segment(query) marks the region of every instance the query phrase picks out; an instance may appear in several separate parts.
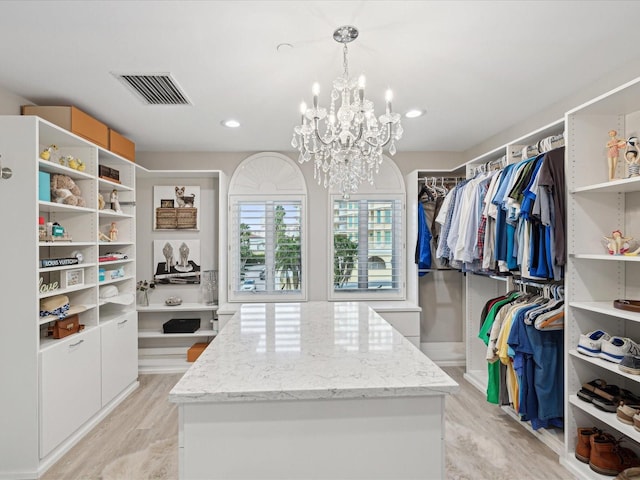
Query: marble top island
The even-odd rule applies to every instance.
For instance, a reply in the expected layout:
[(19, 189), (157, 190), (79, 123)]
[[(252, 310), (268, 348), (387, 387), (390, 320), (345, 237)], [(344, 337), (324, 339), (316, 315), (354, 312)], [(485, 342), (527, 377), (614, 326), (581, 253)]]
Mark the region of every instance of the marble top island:
[(364, 303), (307, 302), (302, 303), (245, 304), (171, 391), (169, 400), (176, 403), (287, 400), (438, 395), (457, 392), (458, 385), (428, 358), (412, 345), (388, 323)]
[(181, 479), (393, 479), (444, 478), (444, 409), (446, 396), (457, 391), (457, 384), (365, 303), (306, 302), (300, 303), (244, 304), (171, 391), (170, 400), (179, 406), (179, 474)]

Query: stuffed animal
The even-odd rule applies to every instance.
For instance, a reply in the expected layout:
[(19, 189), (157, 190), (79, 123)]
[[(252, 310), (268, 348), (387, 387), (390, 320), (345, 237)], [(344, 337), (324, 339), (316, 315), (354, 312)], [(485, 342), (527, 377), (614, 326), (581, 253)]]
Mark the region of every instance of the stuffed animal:
[(82, 197), (82, 193), (80, 189), (73, 180), (68, 175), (55, 174), (51, 176), (51, 198), (53, 202), (82, 207), (86, 206), (85, 201)]

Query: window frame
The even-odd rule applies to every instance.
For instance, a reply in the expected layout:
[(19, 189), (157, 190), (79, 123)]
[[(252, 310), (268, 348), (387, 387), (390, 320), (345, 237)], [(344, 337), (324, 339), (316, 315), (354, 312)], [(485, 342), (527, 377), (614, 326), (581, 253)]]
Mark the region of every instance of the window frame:
[[(229, 274), (228, 291), (228, 302), (240, 302), (244, 303), (259, 302), (293, 302), (306, 301), (308, 288), (307, 235), (307, 218), (306, 195), (251, 195), (231, 194), (229, 198), (229, 223), (230, 227), (229, 238), (229, 251), (228, 270)], [(240, 224), (234, 210), (240, 202), (253, 202), (257, 203), (276, 202), (300, 202), (300, 234), (301, 256), (301, 286), (298, 292), (293, 291), (279, 292), (275, 290), (269, 293), (261, 293), (254, 291), (247, 291), (235, 290), (235, 286), (240, 284), (240, 271), (238, 266), (240, 251), (240, 244), (236, 240), (239, 236)]]
[[(406, 203), (404, 194), (394, 194), (369, 192), (371, 193), (354, 193), (346, 200), (339, 194), (330, 194), (328, 208), (329, 212), (328, 219), (328, 255), (327, 259), (328, 289), (327, 297), (329, 301), (356, 301), (367, 300), (371, 301), (386, 300), (406, 300), (406, 294)], [(333, 274), (334, 254), (334, 205), (336, 201), (358, 201), (365, 200), (369, 202), (384, 201), (397, 201), (400, 205), (397, 222), (392, 224), (393, 239), (397, 257), (398, 279), (398, 289), (387, 289), (363, 291), (335, 291)], [(368, 250), (367, 259), (371, 256)]]

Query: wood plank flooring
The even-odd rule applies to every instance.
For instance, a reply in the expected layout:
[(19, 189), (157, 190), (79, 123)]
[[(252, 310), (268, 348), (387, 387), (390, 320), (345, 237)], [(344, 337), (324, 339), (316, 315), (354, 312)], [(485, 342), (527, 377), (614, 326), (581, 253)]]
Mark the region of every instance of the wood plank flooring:
[[(81, 441), (45, 473), (41, 480), (173, 480), (178, 478), (177, 429), (177, 407), (167, 401), (167, 394), (182, 375), (140, 375), (140, 387)], [(488, 404), (481, 393), (462, 378), (462, 368), (444, 368), (461, 386), (461, 392), (446, 399), (446, 480), (535, 480), (572, 479), (572, 475), (559, 464), (557, 455), (526, 431), (497, 406)]]

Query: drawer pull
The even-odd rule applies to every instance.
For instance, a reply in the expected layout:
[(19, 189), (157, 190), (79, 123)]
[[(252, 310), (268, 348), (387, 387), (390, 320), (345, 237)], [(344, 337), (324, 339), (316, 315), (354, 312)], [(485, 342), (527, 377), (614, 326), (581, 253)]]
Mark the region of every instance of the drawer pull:
[(128, 322), (128, 319), (123, 320), (122, 322), (118, 322), (117, 325), (122, 325)]
[(73, 344), (71, 344), (70, 343), (69, 348), (77, 346), (84, 342), (84, 340), (82, 339), (77, 342)]

